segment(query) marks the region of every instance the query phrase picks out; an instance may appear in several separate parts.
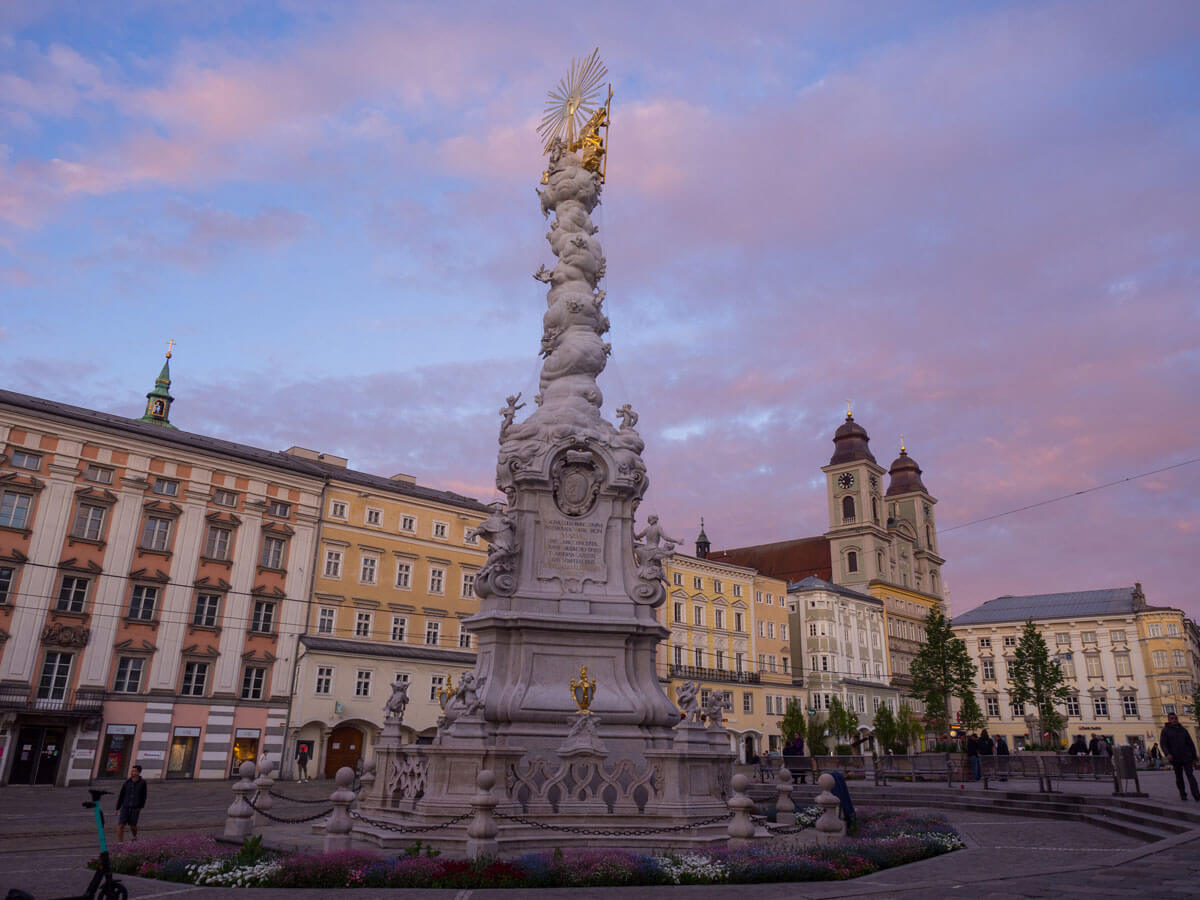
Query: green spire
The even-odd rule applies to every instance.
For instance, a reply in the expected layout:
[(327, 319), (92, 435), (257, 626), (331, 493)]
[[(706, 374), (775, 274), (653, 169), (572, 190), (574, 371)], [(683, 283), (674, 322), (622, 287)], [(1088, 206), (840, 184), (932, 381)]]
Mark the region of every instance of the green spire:
[(155, 383), (154, 388), (146, 395), (147, 401), (146, 411), (139, 421), (155, 424), (174, 429), (176, 427), (169, 422), (169, 416), (170, 406), (174, 399), (169, 392), (171, 381), (169, 369), (169, 361), (172, 354), (171, 349), (175, 342), (168, 340), (168, 349), (164, 363)]

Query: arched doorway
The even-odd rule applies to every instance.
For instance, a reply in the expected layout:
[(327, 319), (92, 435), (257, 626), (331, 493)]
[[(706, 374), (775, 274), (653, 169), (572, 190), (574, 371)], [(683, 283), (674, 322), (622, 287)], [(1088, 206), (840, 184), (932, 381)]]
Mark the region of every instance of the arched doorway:
[(324, 772), (325, 778), (333, 778), (340, 767), (346, 766), (353, 769), (358, 759), (364, 754), (364, 740), (362, 731), (354, 726), (343, 725), (336, 728), (331, 732), (326, 749)]
[(747, 764), (753, 762), (756, 755), (755, 749), (754, 736), (750, 734), (747, 734), (744, 739), (744, 760)]

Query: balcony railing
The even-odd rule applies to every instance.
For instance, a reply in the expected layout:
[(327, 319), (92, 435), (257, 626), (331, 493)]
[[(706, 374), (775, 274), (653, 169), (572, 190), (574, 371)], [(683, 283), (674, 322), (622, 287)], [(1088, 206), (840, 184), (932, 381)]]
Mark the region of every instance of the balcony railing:
[(0, 709), (16, 711), (41, 712), (88, 715), (101, 712), (104, 699), (104, 691), (95, 689), (82, 689), (65, 693), (58, 697), (38, 697), (37, 691), (21, 685), (0, 686)]
[(672, 664), (669, 668), (669, 677), (676, 677), (709, 681), (720, 681), (745, 684), (759, 684), (761, 680), (758, 672), (734, 671), (723, 669)]

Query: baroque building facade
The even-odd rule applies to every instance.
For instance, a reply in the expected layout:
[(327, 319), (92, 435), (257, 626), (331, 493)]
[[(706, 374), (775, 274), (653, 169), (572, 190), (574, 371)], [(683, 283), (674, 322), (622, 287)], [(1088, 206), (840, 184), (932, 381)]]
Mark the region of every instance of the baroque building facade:
[(165, 363), (141, 419), (130, 419), (0, 390), (0, 743), (0, 782), (62, 785), (96, 778), (124, 778), (131, 763), (140, 763), (146, 778), (226, 778), (240, 760), (281, 751), (298, 638), (303, 631), (322, 483), (321, 472), (286, 455), (182, 432), (170, 424), (169, 368)]
[(1171, 707), (1193, 732), (1197, 723), (1189, 700), (1196, 678), (1194, 658), (1189, 651), (1189, 621), (1180, 610), (1148, 605), (1140, 584), (1130, 587), (1028, 596), (997, 598), (953, 619), (953, 632), (964, 641), (978, 669), (979, 700), (992, 736), (1003, 734), (1014, 748), (1040, 741), (1031, 711), (1011, 701), (1008, 672), (1024, 623), (1031, 619), (1041, 632), (1052, 655), (1063, 671), (1071, 694), (1059, 710), (1066, 717), (1065, 738), (1098, 736), (1119, 744), (1139, 744), (1146, 750), (1156, 741)]

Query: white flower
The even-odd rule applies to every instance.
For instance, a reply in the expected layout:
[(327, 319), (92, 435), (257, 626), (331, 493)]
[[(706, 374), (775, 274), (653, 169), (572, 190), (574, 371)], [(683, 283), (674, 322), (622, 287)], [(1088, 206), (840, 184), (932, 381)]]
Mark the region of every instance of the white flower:
[(697, 854), (685, 854), (679, 857), (656, 857), (655, 861), (662, 871), (676, 884), (680, 884), (685, 875), (692, 881), (699, 881), (711, 883), (725, 882), (728, 877), (728, 869), (722, 864), (714, 861), (708, 857)]

